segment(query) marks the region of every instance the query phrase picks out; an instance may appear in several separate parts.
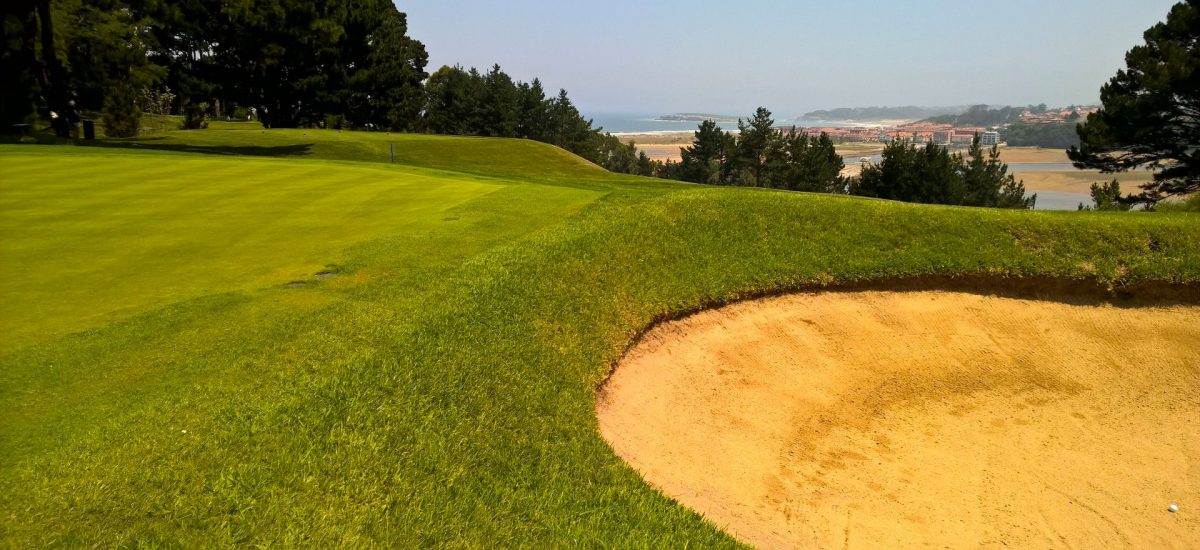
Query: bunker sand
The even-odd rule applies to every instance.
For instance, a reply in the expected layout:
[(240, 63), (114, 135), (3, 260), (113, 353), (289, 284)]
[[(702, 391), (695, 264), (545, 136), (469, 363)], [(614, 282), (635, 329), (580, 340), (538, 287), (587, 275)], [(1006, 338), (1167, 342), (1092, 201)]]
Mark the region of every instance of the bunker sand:
[[(1200, 307), (1178, 305), (1129, 308), (1024, 300), (948, 291), (798, 294), (737, 304), (656, 326), (629, 352), (597, 396), (599, 428), (616, 452), (654, 486), (746, 542), (761, 547), (883, 548), (925, 545), (941, 547), (1187, 547), (1200, 529)], [(1181, 505), (1178, 514), (1166, 511), (1170, 503)]]

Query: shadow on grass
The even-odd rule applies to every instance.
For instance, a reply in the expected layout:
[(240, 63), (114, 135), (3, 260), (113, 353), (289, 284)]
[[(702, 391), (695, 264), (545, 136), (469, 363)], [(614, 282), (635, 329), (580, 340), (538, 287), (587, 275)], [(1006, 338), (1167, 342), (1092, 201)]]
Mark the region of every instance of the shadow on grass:
[(314, 144), (310, 143), (273, 146), (263, 146), (203, 145), (172, 143), (157, 143), (164, 138), (140, 138), (135, 141), (101, 139), (92, 141), (79, 141), (80, 145), (95, 147), (162, 151), (232, 156), (290, 157), (309, 155)]

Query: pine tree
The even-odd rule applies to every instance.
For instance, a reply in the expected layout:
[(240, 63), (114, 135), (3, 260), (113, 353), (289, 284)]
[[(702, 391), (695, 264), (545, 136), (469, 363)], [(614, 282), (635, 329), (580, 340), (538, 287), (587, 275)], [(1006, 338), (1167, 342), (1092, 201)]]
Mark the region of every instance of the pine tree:
[(550, 122), (548, 101), (545, 96), (545, 92), (539, 79), (535, 78), (532, 82), (527, 84), (523, 83), (518, 87), (519, 105), (519, 113), (517, 127), (517, 133), (518, 137), (540, 141), (546, 141), (548, 129)]
[(138, 105), (137, 98), (131, 84), (123, 83), (114, 86), (104, 101), (102, 119), (105, 126), (105, 135), (109, 137), (122, 138), (135, 137), (138, 133), (142, 112)]
[(778, 133), (774, 128), (774, 121), (771, 117), (771, 112), (763, 107), (759, 107), (749, 121), (745, 122), (739, 119), (739, 134), (737, 138), (737, 167), (741, 172), (738, 185), (759, 186), (769, 179), (767, 171), (769, 150), (779, 138)]
[(681, 149), (680, 169), (683, 180), (698, 183), (708, 183), (712, 184), (723, 183), (722, 176), (722, 166), (729, 161), (730, 152), (729, 145), (732, 140), (728, 133), (718, 127), (714, 121), (704, 120), (694, 133), (692, 145)]
[(1087, 123), (1076, 126), (1081, 146), (1069, 150), (1068, 155), (1078, 168), (1098, 169), (1106, 173), (1121, 172), (1143, 166), (1156, 167), (1153, 181), (1142, 186), (1142, 193), (1127, 200), (1153, 204), (1167, 197), (1200, 191), (1200, 102), (1200, 0), (1189, 0), (1175, 4), (1164, 21), (1144, 32), (1145, 44), (1134, 47), (1126, 55), (1126, 69), (1120, 70), (1100, 91), (1102, 108), (1087, 117)]

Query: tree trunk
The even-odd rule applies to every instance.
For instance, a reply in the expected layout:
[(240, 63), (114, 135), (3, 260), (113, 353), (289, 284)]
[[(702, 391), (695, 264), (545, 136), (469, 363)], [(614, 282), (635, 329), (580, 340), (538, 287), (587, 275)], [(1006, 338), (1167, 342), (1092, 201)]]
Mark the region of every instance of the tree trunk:
[(37, 0), (36, 6), (41, 32), (43, 67), (41, 76), (43, 83), (43, 89), (49, 109), (57, 114), (59, 118), (53, 121), (56, 133), (61, 137), (69, 137), (70, 128), (66, 120), (68, 110), (65, 73), (57, 55), (55, 44), (52, 18), (49, 0)]

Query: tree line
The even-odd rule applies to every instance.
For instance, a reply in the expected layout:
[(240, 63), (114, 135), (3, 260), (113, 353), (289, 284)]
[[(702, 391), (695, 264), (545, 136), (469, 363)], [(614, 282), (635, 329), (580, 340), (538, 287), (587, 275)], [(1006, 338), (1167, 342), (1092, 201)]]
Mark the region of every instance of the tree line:
[(656, 175), (698, 183), (758, 187), (874, 197), (910, 202), (1005, 208), (1033, 208), (1037, 195), (1026, 197), (1025, 187), (1008, 172), (996, 146), (985, 150), (978, 135), (965, 155), (953, 152), (932, 142), (920, 148), (903, 139), (892, 140), (884, 149), (881, 162), (865, 164), (859, 177), (849, 178), (841, 175), (845, 163), (827, 134), (812, 135), (794, 128), (789, 131), (776, 128), (769, 110), (761, 107), (747, 120), (739, 120), (737, 133), (725, 132), (713, 121), (702, 122), (694, 133), (692, 143), (681, 150), (681, 162), (660, 164)]
[(8, 39), (0, 55), (7, 83), (0, 105), (0, 116), (6, 125), (79, 110), (90, 110), (133, 119), (146, 106), (140, 99), (169, 90), (175, 112), (229, 113), (236, 107), (253, 107), (264, 124), (280, 128), (323, 124), (328, 116), (339, 117), (356, 126), (403, 130), (415, 128), (423, 105), (422, 84), (428, 57), (423, 44), (407, 36), (407, 19), (390, 0), (270, 0), (247, 2), (133, 0), (15, 0), (4, 5), (4, 26)]
[(820, 192), (843, 192), (847, 182), (839, 175), (845, 164), (827, 134), (812, 136), (793, 127), (788, 133), (776, 128), (770, 111), (761, 107), (747, 121), (738, 120), (739, 131), (735, 134), (723, 130), (713, 121), (702, 122), (694, 135), (693, 144), (681, 150), (681, 161), (676, 165), (664, 165), (663, 170), (666, 176), (685, 181), (723, 185), (732, 185)]
[(886, 146), (880, 163), (865, 165), (859, 177), (851, 181), (849, 194), (920, 203), (1030, 209), (1036, 204), (1036, 194), (1027, 198), (1024, 185), (1007, 172), (1007, 165), (999, 160), (1000, 153), (996, 145), (987, 150), (982, 147), (980, 137), (976, 135), (966, 155), (952, 153), (940, 145), (929, 143), (920, 148), (909, 142), (896, 139)]
[(565, 89), (548, 98), (539, 81), (516, 82), (496, 66), (487, 72), (446, 66), (430, 75), (426, 71), (428, 55), (423, 44), (407, 35), (407, 17), (389, 0), (268, 0), (249, 2), (122, 0), (16, 0), (3, 6), (5, 37), (0, 66), (6, 83), (0, 96), (0, 124), (36, 124), (48, 118), (64, 138), (80, 111), (102, 112), (108, 136), (136, 136), (142, 111), (182, 114), (184, 128), (202, 128), (209, 116), (254, 116), (266, 127), (322, 127), (528, 138), (553, 144), (603, 165), (624, 165), (631, 151), (583, 117), (571, 102)]

